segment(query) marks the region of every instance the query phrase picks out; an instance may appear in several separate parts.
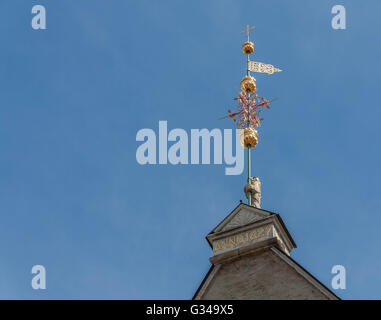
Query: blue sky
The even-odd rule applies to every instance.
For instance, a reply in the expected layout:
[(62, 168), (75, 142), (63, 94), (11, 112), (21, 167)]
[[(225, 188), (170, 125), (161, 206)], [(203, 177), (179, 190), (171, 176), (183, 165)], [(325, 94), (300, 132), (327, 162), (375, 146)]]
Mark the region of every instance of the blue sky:
[[(245, 57), (240, 50), (244, 37), (239, 34), (247, 23), (256, 25), (253, 37), (256, 47), (253, 60), (274, 64), (284, 70), (281, 74), (256, 76), (259, 95), (280, 98), (265, 115), (265, 121), (259, 131), (259, 144), (253, 153), (253, 173), (262, 180), (262, 208), (280, 213), (298, 246), (291, 256), (325, 284), (330, 287), (332, 265), (343, 264), (347, 271), (347, 289), (334, 292), (344, 299), (379, 299), (381, 282), (380, 227), (381, 222), (379, 189), (381, 152), (379, 147), (380, 39), (380, 1), (299, 0), (277, 1), (163, 1), (81, 0), (49, 1), (3, 0), (0, 5), (0, 38), (2, 45), (0, 58), (0, 299), (190, 299), (208, 270), (212, 253), (204, 237), (244, 198), (243, 189), (246, 176), (225, 176), (224, 165), (139, 165), (136, 161), (136, 132), (144, 127), (157, 131), (159, 120), (168, 120), (168, 129), (234, 128), (233, 122), (217, 120), (230, 108), (245, 67)], [(32, 265), (43, 264), (47, 272), (47, 290), (36, 291), (30, 286)], [(347, 12), (347, 30), (331, 29), (331, 9), (336, 3), (345, 5)], [(45, 5), (47, 12), (47, 30), (33, 30), (31, 9), (34, 4)]]

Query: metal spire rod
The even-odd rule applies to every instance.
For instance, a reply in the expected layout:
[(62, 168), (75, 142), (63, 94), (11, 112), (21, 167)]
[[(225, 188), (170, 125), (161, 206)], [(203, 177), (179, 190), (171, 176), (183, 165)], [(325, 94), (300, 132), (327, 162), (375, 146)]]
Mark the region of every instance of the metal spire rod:
[[(251, 171), (251, 145), (247, 143), (248, 164), (248, 174), (247, 181), (248, 185), (250, 183)], [(250, 126), (250, 119), (251, 109), (249, 105), (248, 113), (248, 117), (247, 124), (249, 128)], [(251, 205), (251, 191), (248, 191), (248, 204)], [(250, 93), (248, 89), (247, 94), (249, 97), (250, 95)], [(249, 75), (249, 69), (247, 72), (247, 75)], [(248, 57), (249, 60), (249, 55), (247, 55)]]
[[(250, 183), (251, 173), (251, 145), (247, 143), (247, 148), (248, 168), (248, 172), (247, 181), (248, 185)], [(250, 77), (250, 71), (249, 67), (250, 59), (250, 54), (247, 54), (247, 70), (246, 75)], [(247, 35), (247, 41), (251, 41), (249, 39), (249, 34), (251, 29), (254, 29), (254, 26), (250, 28), (248, 24), (245, 31)], [(250, 127), (250, 121), (251, 109), (249, 104), (248, 113), (247, 126)], [(251, 196), (251, 191), (248, 191), (248, 205), (252, 205)], [(250, 90), (247, 90), (246, 94), (247, 92), (248, 98), (250, 95)]]
[(260, 126), (261, 121), (260, 112), (264, 109), (268, 109), (270, 104), (273, 100), (268, 100), (262, 97), (258, 96), (257, 92), (256, 79), (249, 73), (253, 72), (271, 74), (282, 71), (272, 65), (254, 61), (250, 61), (250, 56), (254, 51), (254, 43), (250, 41), (250, 31), (254, 29), (254, 26), (246, 25), (246, 28), (241, 33), (247, 35), (247, 41), (242, 44), (242, 49), (243, 54), (247, 55), (247, 62), (246, 75), (241, 79), (240, 86), (241, 91), (234, 100), (238, 100), (237, 111), (228, 110), (229, 114), (221, 119), (230, 118), (237, 123), (238, 128), (242, 129), (240, 138), (242, 147), (247, 148), (247, 163), (248, 167), (247, 176), (247, 183), (244, 188), (244, 192), (248, 199), (248, 204), (259, 208), (261, 195), (259, 178), (251, 176), (251, 150), (257, 146), (258, 142), (258, 133), (255, 128)]

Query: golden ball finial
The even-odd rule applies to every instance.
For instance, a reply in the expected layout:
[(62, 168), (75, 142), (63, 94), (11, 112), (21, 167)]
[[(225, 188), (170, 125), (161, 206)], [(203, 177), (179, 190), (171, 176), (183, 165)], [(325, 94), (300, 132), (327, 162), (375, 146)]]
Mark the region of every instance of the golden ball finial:
[(249, 90), (250, 93), (254, 93), (256, 90), (256, 80), (254, 77), (248, 76), (244, 76), (246, 77), (243, 77), (240, 83), (240, 85), (242, 93), (246, 94)]
[(249, 41), (245, 42), (242, 46), (242, 50), (244, 54), (248, 55), (253, 53), (254, 51), (254, 43)]
[(254, 128), (248, 127), (241, 131), (240, 140), (241, 145), (245, 148), (247, 148), (249, 144), (250, 146), (250, 148), (255, 148), (258, 143), (258, 135), (257, 131)]

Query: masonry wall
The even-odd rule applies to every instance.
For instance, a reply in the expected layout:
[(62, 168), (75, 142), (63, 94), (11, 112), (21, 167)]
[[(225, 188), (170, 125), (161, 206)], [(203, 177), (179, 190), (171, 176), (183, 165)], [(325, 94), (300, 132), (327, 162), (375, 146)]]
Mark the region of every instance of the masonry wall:
[(217, 299), (233, 299), (237, 300), (242, 299), (246, 300), (269, 299), (281, 299), (294, 300), (299, 299), (306, 300), (324, 300), (329, 299), (291, 266), (270, 250), (266, 250), (254, 255), (242, 257), (238, 260), (222, 265), (211, 281), (207, 289), (201, 298), (206, 300)]

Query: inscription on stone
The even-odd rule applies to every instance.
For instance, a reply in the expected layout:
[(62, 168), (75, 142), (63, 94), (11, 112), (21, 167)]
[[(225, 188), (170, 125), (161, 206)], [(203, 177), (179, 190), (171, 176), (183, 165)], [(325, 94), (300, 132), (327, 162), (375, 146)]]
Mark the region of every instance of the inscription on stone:
[(242, 232), (232, 236), (219, 240), (213, 241), (213, 249), (214, 253), (222, 251), (227, 251), (227, 250), (242, 246), (255, 241), (259, 239), (267, 238), (273, 235), (269, 235), (272, 229), (272, 225), (268, 225), (260, 227), (248, 231)]

